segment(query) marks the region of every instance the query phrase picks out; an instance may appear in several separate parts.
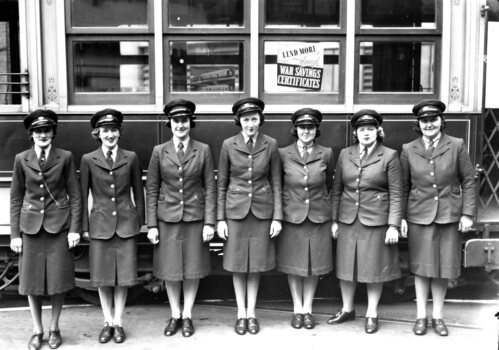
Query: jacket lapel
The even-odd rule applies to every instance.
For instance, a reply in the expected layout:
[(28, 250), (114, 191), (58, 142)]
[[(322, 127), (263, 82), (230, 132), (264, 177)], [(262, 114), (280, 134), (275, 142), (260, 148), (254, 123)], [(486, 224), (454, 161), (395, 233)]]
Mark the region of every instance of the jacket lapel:
[(425, 147), (422, 137), (420, 137), (413, 143), (412, 147), (414, 152), (420, 156), (427, 159), (431, 159), (431, 157), (428, 153)]
[(190, 139), (187, 149), (182, 161), (182, 164), (184, 164), (194, 157), (197, 153), (198, 148), (197, 147), (197, 143), (192, 139)]
[(314, 144), (312, 151), (308, 158), (307, 163), (307, 164), (321, 159), (322, 151), (317, 144)]
[(255, 143), (253, 149), (251, 153), (254, 154), (258, 153), (262, 151), (267, 147), (268, 141), (262, 133), (259, 133)]
[(362, 165), (362, 167), (366, 167), (370, 165), (379, 161), (382, 156), (384, 152), (384, 147), (378, 143), (377, 143), (375, 147), (365, 160)]
[(52, 147), (49, 154), (46, 164), (43, 169), (44, 170), (50, 169), (52, 167), (57, 164), (60, 160), (61, 156), (61, 153), (58, 148)]
[(172, 140), (168, 140), (170, 141), (167, 141), (163, 149), (163, 150), (166, 154), (166, 157), (179, 166), (181, 165), (176, 151), (175, 148), (174, 144)]
[[(233, 145), (235, 149), (241, 152), (248, 154), (250, 154), (246, 144), (245, 145), (244, 139), (242, 135), (242, 133), (239, 133), (234, 139)], [(256, 146), (257, 145), (254, 145), (254, 150)]]
[(302, 165), (304, 164), (303, 159), (299, 153), (298, 147), (295, 141), (288, 149), (288, 153), (290, 160)]
[(116, 160), (113, 165), (113, 169), (119, 168), (120, 167), (128, 163), (128, 158), (126, 154), (120, 149), (122, 148), (118, 148), (116, 158)]
[(93, 159), (95, 164), (100, 167), (107, 170), (111, 170), (111, 167), (110, 169), (109, 165), (105, 159), (105, 157), (101, 147), (100, 147), (97, 149), (91, 154), (92, 158)]
[(36, 153), (34, 149), (34, 147), (32, 147), (25, 157), (26, 164), (31, 168), (39, 172), (41, 170)]
[(444, 134), (442, 133), (439, 141), (436, 148), (433, 153), (432, 158), (435, 158), (441, 155), (446, 152), (450, 149), (450, 141), (448, 137)]
[(360, 158), (359, 149), (358, 145), (353, 145), (355, 146), (351, 146), (349, 150), (349, 161), (355, 165), (356, 167), (360, 167)]

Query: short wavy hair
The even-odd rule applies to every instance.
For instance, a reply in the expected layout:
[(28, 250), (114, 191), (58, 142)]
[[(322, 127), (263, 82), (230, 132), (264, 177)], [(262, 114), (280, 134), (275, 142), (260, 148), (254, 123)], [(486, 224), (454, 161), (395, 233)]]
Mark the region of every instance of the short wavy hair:
[[(383, 142), (385, 138), (385, 134), (383, 129), (381, 126), (377, 126), (377, 136), (376, 140), (378, 143), (382, 143)], [(358, 144), (359, 142), (356, 131), (358, 129), (354, 129), (353, 134), (353, 142), (354, 144)]]
[[(91, 131), (91, 136), (97, 141), (102, 143), (102, 141), (100, 137), (100, 130), (98, 126)], [(120, 125), (117, 127), (119, 131), (120, 137), (123, 135), (123, 129), (122, 125)]]
[[(297, 139), (298, 139), (297, 130), (297, 126), (293, 126), (290, 131), (291, 135)], [(321, 131), (319, 125), (318, 125), (315, 127), (316, 131), (315, 139), (316, 139), (321, 135)]]
[[(419, 124), (419, 120), (417, 120), (414, 122), (413, 129), (414, 131), (421, 136), (423, 135), (421, 128)], [(446, 121), (442, 114), (438, 116), (441, 118), (441, 124), (440, 131), (443, 131), (446, 127)]]

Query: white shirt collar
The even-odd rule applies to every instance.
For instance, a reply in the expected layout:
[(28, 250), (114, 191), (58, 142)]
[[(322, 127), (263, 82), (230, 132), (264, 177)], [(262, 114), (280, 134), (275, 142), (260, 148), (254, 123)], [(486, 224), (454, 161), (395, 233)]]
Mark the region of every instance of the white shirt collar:
[(178, 146), (180, 142), (182, 142), (184, 147), (183, 146), (184, 152), (186, 152), (190, 141), (190, 137), (188, 135), (186, 139), (181, 141), (181, 140), (174, 136), (173, 136), (172, 140), (174, 144), (175, 149), (176, 151), (178, 150)]
[[(297, 142), (297, 146), (300, 152), (300, 155), (303, 151), (303, 147), (305, 146), (302, 141), (298, 139)], [(315, 142), (310, 143), (312, 144), (307, 145), (307, 153), (310, 154), (315, 145)]]
[[(243, 133), (241, 133), (244, 139), (245, 145), (248, 142), (249, 138), (250, 137)], [(256, 144), (256, 142), (258, 135), (258, 131), (253, 137), (252, 135), (253, 143), (254, 144)]]
[[(369, 147), (367, 147), (367, 154), (369, 155), (373, 150), (377, 144), (377, 142), (375, 142)], [(359, 154), (363, 154), (362, 153), (364, 150), (364, 146), (362, 146), (359, 142), (358, 147), (359, 145)]]
[[(42, 148), (36, 145), (34, 145), (34, 149), (38, 159), (39, 159), (41, 154)], [(45, 159), (48, 159), (51, 148), (51, 143), (49, 146), (45, 148)]]
[[(441, 137), (441, 133), (439, 133), (433, 140), (433, 147), (436, 148), (438, 144)], [(424, 136), (422, 136), (423, 141), (426, 148), (428, 148), (430, 144), (430, 140)]]
[(111, 150), (103, 145), (102, 144), (101, 148), (103, 152), (105, 158), (107, 158), (107, 154), (109, 150), (113, 153), (112, 154), (111, 156), (114, 162), (115, 161), (116, 161), (118, 146), (118, 145), (112, 149)]

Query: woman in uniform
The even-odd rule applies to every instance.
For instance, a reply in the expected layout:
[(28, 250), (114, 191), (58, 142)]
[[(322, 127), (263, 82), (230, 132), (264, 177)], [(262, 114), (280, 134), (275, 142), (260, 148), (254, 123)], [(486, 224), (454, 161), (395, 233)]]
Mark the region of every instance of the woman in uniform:
[[(199, 284), (199, 279), (210, 274), (210, 263), (209, 242), (214, 235), (216, 196), (216, 188), (212, 155), (209, 146), (190, 138), (190, 131), (195, 125), (195, 103), (182, 99), (169, 102), (164, 108), (164, 112), (168, 118), (166, 125), (172, 130), (173, 136), (171, 140), (154, 148), (149, 165), (146, 187), (147, 191), (148, 239), (155, 245), (153, 254), (153, 272), (156, 277), (165, 281), (166, 289), (171, 309), (171, 316), (164, 331), (164, 336), (173, 336), (180, 327), (185, 338), (191, 336), (195, 331), (192, 319), (192, 311)], [(180, 299), (182, 291), (184, 299), (183, 309), (181, 309)]]
[(459, 277), (461, 265), (461, 246), (462, 238), (460, 233), (469, 231), (473, 222), (472, 218), (475, 211), (475, 189), (474, 170), (463, 140), (449, 136), (441, 131), (446, 127), (443, 112), (446, 108), (445, 104), (437, 100), (424, 100), (414, 106), (413, 111), (416, 117), (415, 131), (421, 136), (403, 147), (400, 159), (403, 173), (403, 201), (405, 209), (405, 220), (402, 220), (402, 236), (408, 237), (410, 264), (410, 270), (415, 276), (415, 284), (417, 303), (417, 318), (413, 330), (416, 335), (424, 335), (427, 331), (428, 320), (425, 312), (430, 288), (432, 293), (433, 306), (432, 325), (436, 333), (442, 336), (447, 336), (449, 332), (443, 320), (443, 309), (448, 280)]
[(351, 122), (354, 132), (354, 145), (341, 151), (337, 165), (333, 187), (333, 220), (332, 235), (337, 238), (336, 275), (340, 280), (343, 308), (328, 320), (328, 324), (338, 324), (355, 318), (354, 297), (357, 282), (367, 283), (368, 306), (365, 319), (365, 332), (371, 334), (378, 330), (377, 307), (381, 296), (383, 283), (401, 277), (397, 244), (402, 212), (401, 171), (397, 152), (383, 145), (382, 117), (375, 110), (361, 110), (353, 115)]
[(51, 295), (52, 314), (49, 330), (48, 346), (53, 349), (58, 348), (62, 342), (59, 325), (59, 321), (64, 299), (64, 293), (75, 286), (74, 271), (74, 256), (71, 249), (80, 241), (81, 215), (81, 194), (73, 155), (69, 152), (52, 146), (52, 141), (57, 131), (57, 116), (52, 110), (37, 110), (24, 117), (24, 125), (34, 143), (33, 147), (16, 155), (10, 192), (11, 238), (10, 246), (13, 251), (20, 254), (19, 265), (19, 294), (27, 295), (34, 326), (34, 333), (28, 344), (29, 349), (37, 349), (41, 347), (44, 332), (42, 322), (42, 296)]
[[(144, 221), (145, 207), (142, 180), (142, 170), (137, 155), (118, 146), (118, 142), (123, 133), (122, 123), (123, 117), (122, 113), (113, 109), (104, 109), (94, 114), (91, 119), (92, 136), (100, 143), (100, 147), (82, 157), (80, 169), (83, 203), (83, 220), (82, 229), (84, 238), (90, 241), (89, 255), (91, 284), (98, 289), (104, 320), (104, 326), (98, 337), (99, 343), (106, 343), (112, 339), (117, 343), (125, 342), (126, 337), (122, 324), (122, 319), (129, 287), (137, 283), (137, 236)], [(91, 191), (93, 203), (90, 209), (88, 200)]]
[(264, 102), (256, 98), (246, 98), (236, 102), (232, 108), (237, 126), (241, 127), (241, 132), (234, 136), (224, 140), (218, 164), (217, 230), (219, 237), (227, 241), (224, 247), (223, 265), (224, 269), (233, 273), (233, 282), (238, 310), (235, 331), (239, 336), (248, 333), (257, 334), (261, 328), (255, 314), (255, 308), (261, 272), (272, 270), (275, 266), (275, 251), (274, 238), (281, 232), (282, 209), (281, 200), (281, 167), (276, 140), (258, 131), (264, 120)]
[(315, 327), (315, 323), (312, 313), (312, 304), (318, 281), (320, 275), (326, 274), (332, 270), (332, 242), (330, 233), (331, 225), (331, 213), (330, 190), (332, 185), (334, 166), (332, 149), (321, 146), (315, 140), (320, 134), (319, 126), (323, 116), (320, 111), (309, 108), (304, 108), (295, 112), (291, 117), (293, 125), (292, 134), (298, 140), (287, 147), (279, 149), (283, 172), (283, 209), (284, 219), (283, 230), (277, 240), (277, 270), (288, 274), (288, 279), (294, 307), (294, 313), (291, 323), (291, 327), (311, 329)]

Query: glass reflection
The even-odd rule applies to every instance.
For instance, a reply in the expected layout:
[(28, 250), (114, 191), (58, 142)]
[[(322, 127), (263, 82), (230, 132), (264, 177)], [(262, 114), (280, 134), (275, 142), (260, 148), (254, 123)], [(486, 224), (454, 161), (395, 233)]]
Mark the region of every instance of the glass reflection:
[(361, 25), (363, 28), (368, 27), (399, 27), (432, 28), (436, 28), (436, 22), (435, 18), (436, 12), (436, 0), (385, 0), (381, 1), (377, 0), (362, 0), (361, 7)]
[(435, 55), (435, 43), (431, 42), (360, 42), (359, 92), (433, 92), (435, 79), (434, 75)]
[(20, 73), (19, 38), (19, 23), (18, 5), (17, 1), (0, 1), (0, 105), (13, 104), (21, 104), (20, 86), (19, 84), (21, 80), (19, 75), (14, 73)]
[[(339, 42), (322, 42), (318, 43), (294, 42), (283, 42), (265, 41), (264, 46), (265, 61), (264, 68), (264, 91), (285, 93), (292, 92), (331, 92), (335, 93), (339, 92), (340, 78), (340, 69), (339, 62), (340, 46)], [(322, 50), (322, 62), (316, 62), (314, 52), (301, 53), (299, 48), (306, 48), (312, 45), (318, 45)], [(298, 49), (299, 60), (289, 61), (290, 55)], [(322, 69), (320, 76), (318, 70), (310, 71), (305, 69), (311, 67)], [(283, 60), (286, 65), (291, 67), (291, 69), (280, 64)], [(320, 79), (320, 88), (318, 88), (316, 80)], [(307, 78), (310, 80), (303, 80)]]
[(339, 16), (340, 0), (267, 0), (265, 3), (265, 25), (268, 27), (276, 26), (297, 27), (339, 27)]
[(126, 92), (130, 93), (139, 92), (148, 92), (150, 87), (149, 68), (149, 43), (146, 41), (101, 41), (97, 42), (73, 42), (74, 62), (74, 92)]
[(243, 43), (239, 41), (175, 41), (170, 43), (170, 90), (175, 92), (179, 91), (196, 92), (228, 92), (243, 91), (243, 78), (244, 66)]
[(148, 25), (147, 6), (148, 0), (72, 0), (71, 5), (71, 22), (73, 27), (145, 27)]
[(244, 8), (244, 4), (243, 0), (172, 0), (168, 1), (169, 27), (184, 27), (207, 26), (212, 27), (221, 26), (225, 27), (234, 26), (239, 27), (243, 26)]

